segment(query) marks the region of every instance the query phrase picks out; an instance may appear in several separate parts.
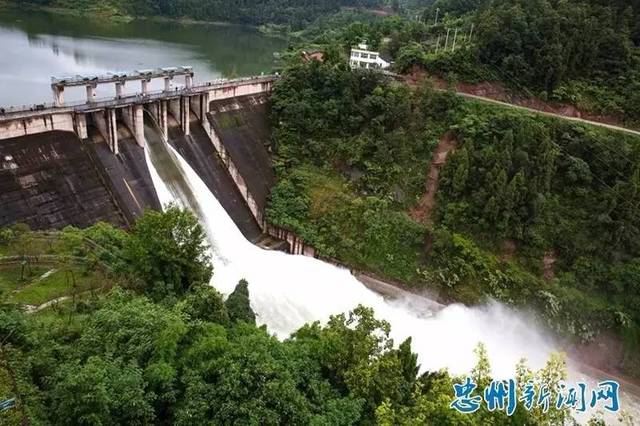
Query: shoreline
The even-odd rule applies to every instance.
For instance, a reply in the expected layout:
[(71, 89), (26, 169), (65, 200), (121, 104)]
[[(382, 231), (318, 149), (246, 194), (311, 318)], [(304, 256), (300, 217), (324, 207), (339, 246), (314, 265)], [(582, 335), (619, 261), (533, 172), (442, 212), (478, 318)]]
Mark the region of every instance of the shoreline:
[(231, 27), (239, 27), (254, 30), (262, 34), (266, 37), (277, 38), (286, 40), (293, 37), (293, 32), (288, 30), (282, 31), (278, 31), (274, 28), (274, 24), (253, 25), (223, 21), (212, 21), (183, 17), (178, 18), (158, 15), (145, 16), (147, 15), (136, 16), (124, 14), (103, 12), (102, 14), (99, 10), (88, 10), (84, 11), (75, 9), (61, 7), (41, 6), (34, 4), (28, 4), (18, 5), (4, 0), (0, 0), (0, 13), (4, 10), (12, 10), (24, 12), (33, 11), (42, 12), (55, 15), (82, 18), (93, 20), (106, 20), (112, 24), (124, 24), (136, 21), (144, 21), (162, 23), (174, 23), (187, 26), (208, 26)]

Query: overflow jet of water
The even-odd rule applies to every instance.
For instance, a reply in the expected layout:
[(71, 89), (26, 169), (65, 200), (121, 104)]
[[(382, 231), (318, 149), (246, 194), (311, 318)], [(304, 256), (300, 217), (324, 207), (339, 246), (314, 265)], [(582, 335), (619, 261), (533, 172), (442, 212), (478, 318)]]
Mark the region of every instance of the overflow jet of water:
[[(362, 284), (348, 270), (308, 257), (261, 249), (246, 240), (231, 218), (195, 171), (172, 147), (161, 139), (155, 126), (145, 125), (146, 159), (157, 194), (162, 204), (176, 203), (191, 210), (200, 220), (208, 236), (214, 272), (211, 284), (223, 294), (230, 294), (239, 280), (245, 278), (249, 283), (251, 305), (257, 316), (257, 320), (280, 338), (285, 338), (304, 324), (314, 321), (324, 322), (332, 315), (349, 311), (361, 304), (374, 309), (376, 317), (387, 320), (391, 326), (391, 335), (397, 344), (411, 336), (413, 351), (417, 353), (422, 372), (444, 369), (455, 375), (468, 374), (477, 362), (473, 350), (480, 341), (485, 344), (491, 364), (493, 377), (499, 379), (514, 378), (515, 364), (523, 357), (527, 359), (529, 367), (535, 370), (543, 367), (551, 353), (559, 351), (559, 346), (534, 325), (532, 319), (497, 302), (477, 307), (470, 307), (454, 304), (438, 309), (427, 309), (421, 304), (406, 303), (401, 300), (388, 301)], [(598, 381), (594, 377), (609, 378), (594, 370), (580, 371), (586, 366), (576, 365), (569, 359), (569, 382), (586, 381), (591, 387)], [(636, 418), (640, 418), (640, 411), (637, 394), (621, 391), (621, 406)], [(589, 420), (589, 413), (573, 412), (574, 418), (583, 425)], [(606, 413), (605, 421), (615, 423), (618, 418), (612, 413)]]
[(359, 304), (372, 307), (377, 317), (390, 321), (393, 337), (397, 343), (410, 336), (423, 370), (436, 370), (446, 367), (453, 374), (468, 373), (475, 364), (474, 348), (480, 340), (486, 345), (494, 376), (502, 378), (512, 377), (516, 363), (524, 355), (532, 368), (540, 368), (554, 349), (552, 343), (524, 317), (497, 302), (476, 309), (458, 305), (450, 305), (436, 312), (417, 312), (402, 304), (385, 301), (383, 297), (368, 289), (347, 270), (312, 258), (261, 249), (246, 240), (224, 209), (204, 183), (181, 156), (162, 140), (153, 127), (148, 126), (144, 129), (147, 142), (147, 160), (160, 201), (164, 204), (175, 202), (191, 210), (199, 217), (208, 235), (214, 269), (213, 285), (224, 294), (229, 294), (241, 278), (249, 282), (252, 306), (257, 314), (259, 322), (267, 325), (269, 330), (284, 338), (304, 324), (315, 320), (326, 321), (330, 315), (350, 311)]

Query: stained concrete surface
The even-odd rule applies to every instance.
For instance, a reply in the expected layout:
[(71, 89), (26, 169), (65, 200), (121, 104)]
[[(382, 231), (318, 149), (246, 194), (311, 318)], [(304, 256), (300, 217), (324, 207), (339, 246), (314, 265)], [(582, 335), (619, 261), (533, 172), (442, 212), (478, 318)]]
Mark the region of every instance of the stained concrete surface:
[(73, 132), (51, 131), (44, 133), (0, 140), (0, 226), (5, 226), (15, 223), (25, 223), (34, 229), (62, 228), (68, 225), (87, 227), (98, 221), (105, 221), (120, 226), (126, 226), (126, 219), (116, 202), (111, 196), (110, 189), (97, 169), (96, 164), (92, 159), (91, 151)]
[(247, 185), (248, 190), (254, 197), (260, 209), (264, 210), (270, 192), (275, 183), (275, 174), (268, 149), (270, 130), (268, 119), (268, 104), (269, 98), (267, 94), (262, 94), (215, 101), (211, 102), (208, 117), (217, 134)]
[(127, 219), (130, 224), (147, 209), (154, 209), (159, 210), (161, 206), (154, 188), (150, 173), (146, 163), (144, 148), (139, 146), (127, 130), (121, 133), (118, 140), (119, 154), (114, 155), (102, 137), (90, 127), (89, 132), (92, 143), (88, 144), (91, 148), (93, 156), (104, 179), (108, 182), (113, 194)]

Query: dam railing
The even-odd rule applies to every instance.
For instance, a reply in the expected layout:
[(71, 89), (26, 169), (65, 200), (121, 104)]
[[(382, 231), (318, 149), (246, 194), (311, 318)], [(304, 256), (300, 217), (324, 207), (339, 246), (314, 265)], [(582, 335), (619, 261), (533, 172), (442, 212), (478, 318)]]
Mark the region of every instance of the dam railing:
[(190, 87), (177, 87), (172, 90), (158, 90), (125, 95), (118, 97), (106, 97), (88, 101), (84, 100), (67, 102), (57, 106), (54, 102), (29, 105), (0, 107), (0, 120), (7, 118), (18, 118), (22, 115), (30, 115), (49, 112), (53, 113), (68, 112), (89, 112), (106, 108), (138, 103), (145, 103), (163, 99), (169, 99), (182, 96), (192, 96), (215, 90), (238, 87), (248, 84), (270, 83), (280, 77), (277, 73), (273, 75), (253, 76), (234, 79), (220, 79), (196, 84)]

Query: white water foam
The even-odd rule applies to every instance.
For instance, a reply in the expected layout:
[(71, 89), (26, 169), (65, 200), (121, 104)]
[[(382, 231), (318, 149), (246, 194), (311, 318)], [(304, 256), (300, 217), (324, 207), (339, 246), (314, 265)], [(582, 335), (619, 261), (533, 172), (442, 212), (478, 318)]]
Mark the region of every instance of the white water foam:
[[(257, 315), (259, 323), (266, 324), (269, 330), (284, 338), (304, 324), (316, 320), (324, 322), (333, 314), (348, 312), (360, 304), (374, 308), (376, 317), (389, 321), (396, 344), (411, 336), (413, 350), (418, 353), (421, 369), (433, 371), (445, 368), (455, 375), (469, 373), (477, 361), (473, 351), (479, 341), (485, 343), (491, 363), (493, 375), (497, 378), (513, 378), (515, 364), (524, 356), (533, 369), (541, 368), (555, 348), (552, 341), (532, 325), (530, 319), (496, 302), (480, 307), (469, 308), (455, 303), (436, 312), (414, 312), (406, 305), (386, 301), (353, 277), (349, 271), (313, 258), (262, 249), (247, 241), (221, 205), (199, 177), (179, 154), (167, 146), (185, 181), (180, 191), (162, 181), (148, 154), (147, 161), (157, 193), (163, 206), (173, 201), (197, 211), (208, 235), (214, 269), (212, 283), (222, 294), (229, 294), (241, 278), (249, 282), (251, 304)], [(193, 209), (194, 198), (199, 205)]]

